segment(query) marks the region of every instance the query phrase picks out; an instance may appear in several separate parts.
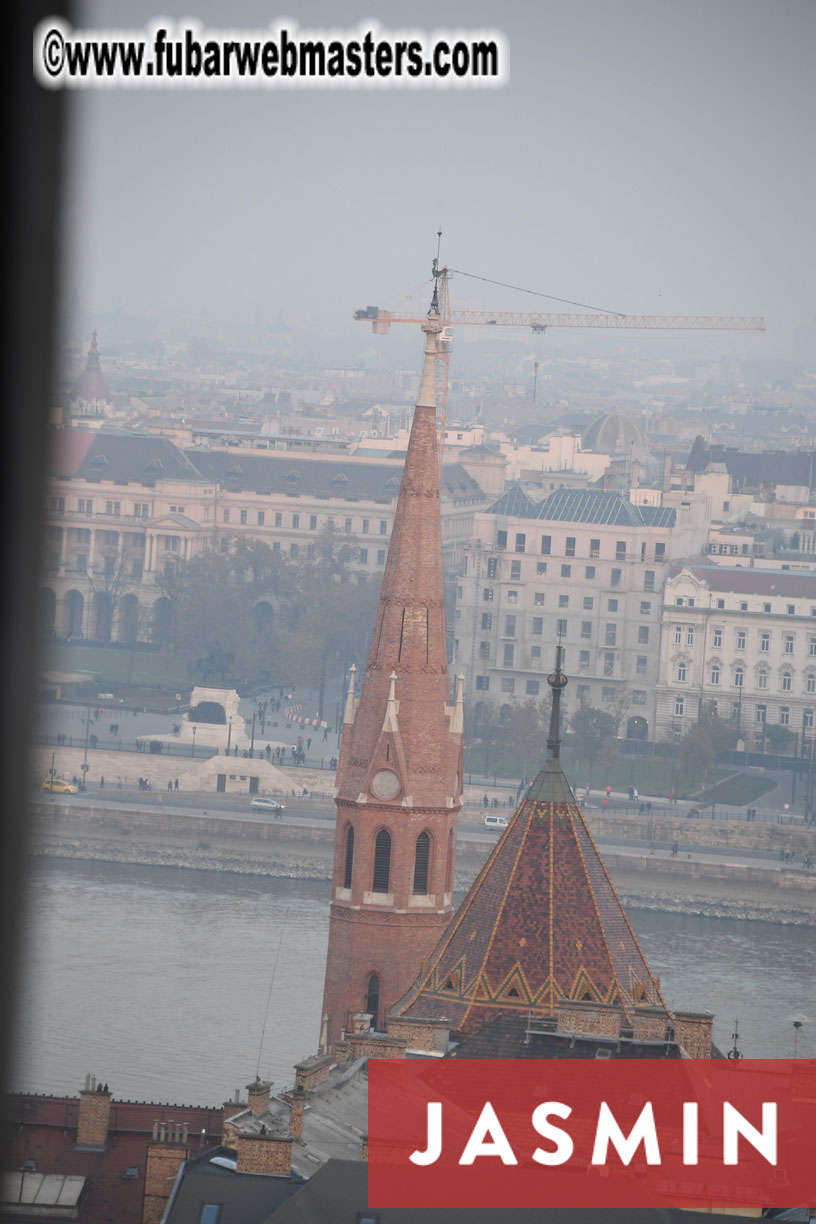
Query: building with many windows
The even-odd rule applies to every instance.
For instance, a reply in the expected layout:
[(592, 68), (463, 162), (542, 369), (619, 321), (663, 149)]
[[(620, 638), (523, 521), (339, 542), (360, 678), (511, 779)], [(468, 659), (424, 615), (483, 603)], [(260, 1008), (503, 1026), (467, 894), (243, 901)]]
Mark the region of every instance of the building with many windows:
[(816, 585), (812, 575), (705, 564), (672, 566), (667, 577), (662, 622), (662, 636), (657, 693), (656, 738), (679, 740), (696, 721), (702, 708), (712, 703), (719, 717), (730, 721), (747, 750), (764, 749), (767, 724), (785, 725), (797, 738), (793, 745), (803, 752), (813, 738), (816, 713)]
[[(58, 431), (46, 499), (43, 622), (46, 631), (57, 636), (105, 641), (163, 640), (170, 622), (170, 608), (157, 580), (178, 564), (206, 550), (227, 550), (233, 540), (258, 540), (294, 559), (313, 559), (319, 534), (332, 527), (355, 549), (352, 568), (362, 582), (384, 570), (403, 464), (401, 459), (357, 459), (347, 456), (251, 452), (201, 447), (182, 450), (167, 438), (140, 434), (72, 429)], [(458, 464), (445, 464), (442, 485), (442, 533), (446, 557), (457, 557), (472, 533), (473, 513), (487, 502), (477, 482)]]
[(465, 676), (466, 700), (472, 709), (485, 699), (499, 706), (545, 697), (552, 642), (560, 636), (565, 648), (564, 669), (573, 680), (572, 702), (611, 710), (622, 734), (651, 739), (654, 720), (664, 579), (669, 564), (676, 559), (700, 554), (706, 531), (706, 499), (692, 494), (654, 495), (655, 505), (636, 504), (616, 491), (560, 489), (535, 502), (521, 486), (514, 486), (488, 509), (474, 515), (474, 536), (467, 549), (458, 586), (454, 636), (456, 666)]

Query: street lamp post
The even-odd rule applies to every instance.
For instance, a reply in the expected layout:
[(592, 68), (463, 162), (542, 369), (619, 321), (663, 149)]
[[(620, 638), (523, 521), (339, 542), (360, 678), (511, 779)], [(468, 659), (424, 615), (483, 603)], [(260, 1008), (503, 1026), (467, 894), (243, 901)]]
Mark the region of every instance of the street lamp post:
[(81, 788), (84, 792), (86, 788), (88, 765), (88, 749), (90, 726), (90, 721), (91, 707), (89, 704), (86, 711), (86, 729), (82, 770), (83, 775)]
[(232, 719), (231, 716), (229, 720), (228, 733), (228, 737), (226, 749), (226, 755), (229, 755), (231, 742)]
[(195, 725), (193, 725), (192, 730), (192, 739), (191, 756), (195, 757), (195, 738), (197, 729)]
[(50, 773), (50, 777), (51, 791), (53, 794), (53, 785), (55, 773), (55, 753), (56, 752), (52, 751), (52, 755)]
[(252, 758), (254, 754), (255, 725), (256, 723), (256, 713), (253, 709), (251, 729), (251, 733), (250, 758)]

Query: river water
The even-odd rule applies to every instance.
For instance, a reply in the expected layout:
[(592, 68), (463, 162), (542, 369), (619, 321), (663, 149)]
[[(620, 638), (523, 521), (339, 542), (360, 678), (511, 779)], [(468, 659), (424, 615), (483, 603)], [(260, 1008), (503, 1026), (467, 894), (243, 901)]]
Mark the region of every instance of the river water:
[[(109, 1084), (116, 1098), (217, 1105), (260, 1072), (280, 1086), (293, 1082), (292, 1064), (317, 1049), (328, 922), (328, 882), (274, 879), (169, 868), (35, 859), (30, 880), (24, 959), (25, 976), (18, 1002), (19, 1034), (11, 1088), (75, 1095), (88, 1071)], [(787, 1057), (793, 1052), (793, 1016), (809, 1018), (801, 1031), (800, 1055), (816, 1056), (816, 932), (810, 928), (629, 910), (630, 918), (670, 1008), (714, 1011), (716, 1041), (724, 1051), (730, 1047), (734, 1018), (739, 1018), (740, 1047), (746, 1057)]]

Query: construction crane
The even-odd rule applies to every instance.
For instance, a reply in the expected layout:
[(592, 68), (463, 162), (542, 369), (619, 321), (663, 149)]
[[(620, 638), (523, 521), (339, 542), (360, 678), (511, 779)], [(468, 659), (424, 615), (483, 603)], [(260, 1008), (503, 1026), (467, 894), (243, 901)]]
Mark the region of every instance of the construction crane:
[[(438, 302), (439, 318), (442, 328), (437, 341), (436, 371), (437, 421), (440, 440), (440, 457), (443, 451), (450, 357), (454, 326), (466, 325), (501, 327), (528, 327), (533, 333), (542, 334), (549, 328), (573, 328), (623, 330), (765, 331), (765, 320), (762, 316), (638, 315), (604, 311), (589, 313), (492, 312), (488, 311), (453, 310), (450, 303), (449, 282), (454, 270), (446, 266), (439, 268), (438, 258), (433, 260), (434, 301)], [(387, 334), (393, 324), (421, 324), (427, 321), (427, 316), (409, 312), (396, 312), (369, 306), (354, 313), (354, 320), (371, 323), (374, 334)]]

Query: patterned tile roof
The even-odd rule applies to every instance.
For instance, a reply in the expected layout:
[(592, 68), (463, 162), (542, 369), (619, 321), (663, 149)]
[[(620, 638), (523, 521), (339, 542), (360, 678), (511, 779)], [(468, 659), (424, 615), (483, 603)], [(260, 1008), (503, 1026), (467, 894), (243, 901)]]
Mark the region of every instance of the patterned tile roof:
[(594, 489), (558, 489), (539, 502), (534, 502), (519, 485), (514, 485), (487, 511), (494, 514), (552, 521), (630, 526), (647, 526), (670, 527), (676, 523), (676, 512), (674, 508), (635, 505), (619, 493)]
[(663, 1005), (657, 980), (653, 977), (559, 763), (557, 738), (551, 729), (548, 757), (412, 989), (390, 1010), (393, 1015), (449, 1020), (452, 1030), (473, 1034), (500, 1014), (555, 1015), (559, 999), (617, 1003), (627, 1009), (635, 1003)]

